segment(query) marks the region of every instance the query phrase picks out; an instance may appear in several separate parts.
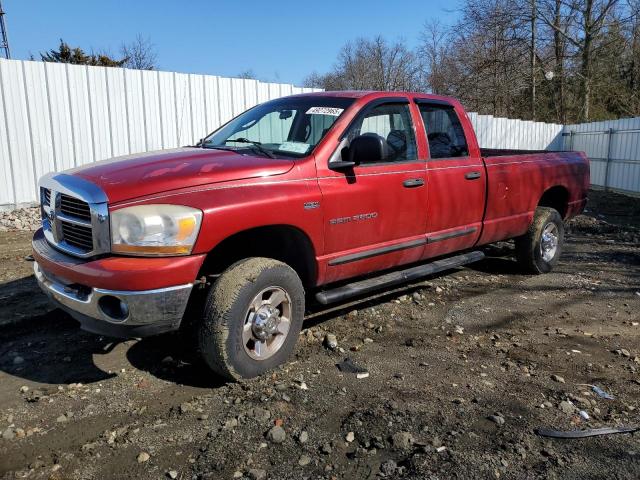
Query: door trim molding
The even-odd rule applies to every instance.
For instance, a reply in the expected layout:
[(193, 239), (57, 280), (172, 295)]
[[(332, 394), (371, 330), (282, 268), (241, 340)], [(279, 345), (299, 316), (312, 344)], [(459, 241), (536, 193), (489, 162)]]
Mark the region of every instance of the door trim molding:
[(329, 266), (335, 266), (353, 262), (397, 251), (418, 247), (427, 244), (427, 239), (424, 238), (387, 246), (368, 250), (361, 252), (346, 255), (332, 259), (328, 263)]
[(427, 243), (433, 243), (450, 239), (468, 235), (476, 232), (478, 228), (474, 227), (470, 227), (463, 229), (427, 237)]

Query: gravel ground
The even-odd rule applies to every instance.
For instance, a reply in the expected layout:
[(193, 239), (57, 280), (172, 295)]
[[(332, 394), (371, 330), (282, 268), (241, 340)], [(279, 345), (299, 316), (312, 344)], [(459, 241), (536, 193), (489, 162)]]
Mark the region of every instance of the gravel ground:
[[(11, 231), (0, 234), (0, 255), (4, 267), (0, 274), (0, 320), (21, 319), (0, 329), (0, 478), (171, 478), (186, 479), (249, 478), (253, 479), (450, 478), (640, 478), (640, 434), (623, 434), (574, 440), (542, 438), (534, 433), (535, 428), (576, 429), (639, 424), (640, 355), (640, 200), (592, 191), (587, 214), (570, 221), (567, 245), (558, 269), (545, 276), (521, 276), (511, 258), (513, 246), (506, 242), (487, 248), (488, 260), (413, 285), (327, 310), (311, 309), (292, 361), (266, 377), (229, 385), (207, 372), (177, 334), (122, 342), (81, 332), (71, 318), (47, 307), (30, 277), (28, 233)], [(369, 371), (365, 379), (335, 368), (346, 357)], [(599, 397), (588, 385), (596, 385), (615, 397), (610, 400)], [(338, 345), (332, 350), (328, 345), (333, 334)]]

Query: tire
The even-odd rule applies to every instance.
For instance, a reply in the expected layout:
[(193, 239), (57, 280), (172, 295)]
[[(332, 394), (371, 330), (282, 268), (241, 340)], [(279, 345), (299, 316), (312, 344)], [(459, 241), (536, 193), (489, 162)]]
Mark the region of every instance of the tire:
[[(294, 270), (284, 263), (272, 259), (255, 257), (237, 262), (226, 270), (211, 287), (208, 293), (198, 329), (198, 345), (201, 356), (210, 369), (226, 379), (233, 380), (256, 377), (285, 362), (293, 351), (302, 326), (305, 306), (305, 296), (302, 283)], [(264, 341), (257, 340), (257, 336), (265, 337)], [(289, 319), (287, 332), (282, 333), (288, 325), (285, 318)]]
[[(557, 263), (562, 250), (564, 238), (564, 224), (562, 218), (557, 210), (547, 207), (538, 207), (535, 212), (533, 220), (526, 234), (515, 239), (516, 257), (518, 262), (525, 272), (535, 274), (549, 273)], [(543, 241), (543, 234), (552, 234), (546, 236)]]

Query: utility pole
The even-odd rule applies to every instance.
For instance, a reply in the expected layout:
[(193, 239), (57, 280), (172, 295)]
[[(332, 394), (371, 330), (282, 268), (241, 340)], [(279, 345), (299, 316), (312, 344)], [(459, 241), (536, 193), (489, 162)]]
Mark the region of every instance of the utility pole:
[(2, 8), (2, 4), (0, 0), (0, 50), (4, 50), (4, 56), (8, 59), (10, 59), (10, 52), (7, 33), (4, 17), (5, 14)]
[(536, 80), (535, 76), (536, 68), (536, 54), (537, 30), (536, 26), (537, 16), (537, 9), (536, 0), (531, 0), (531, 54), (530, 58), (531, 62), (531, 69), (530, 73), (531, 79), (531, 95), (530, 99), (531, 103), (531, 118), (534, 122), (536, 119)]

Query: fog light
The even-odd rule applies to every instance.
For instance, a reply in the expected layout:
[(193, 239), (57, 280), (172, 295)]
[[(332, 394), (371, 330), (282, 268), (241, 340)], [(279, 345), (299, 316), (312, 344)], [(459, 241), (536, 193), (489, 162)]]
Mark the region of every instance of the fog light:
[(107, 316), (116, 321), (122, 322), (129, 316), (129, 310), (127, 304), (116, 297), (111, 295), (104, 295), (98, 301), (98, 305), (101, 311)]

